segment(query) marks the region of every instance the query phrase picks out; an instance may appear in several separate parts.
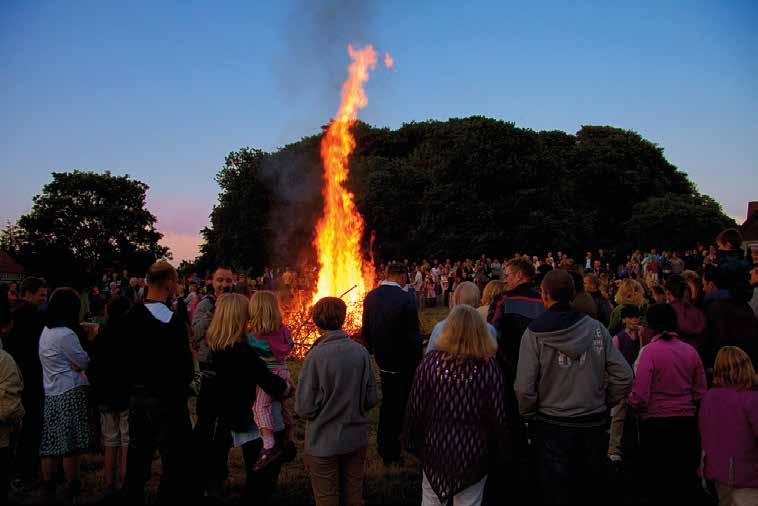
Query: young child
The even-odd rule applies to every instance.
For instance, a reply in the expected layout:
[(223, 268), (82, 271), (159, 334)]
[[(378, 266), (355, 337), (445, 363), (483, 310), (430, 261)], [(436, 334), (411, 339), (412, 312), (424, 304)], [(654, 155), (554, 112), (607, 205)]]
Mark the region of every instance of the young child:
[[(258, 352), (260, 356), (266, 363), (271, 372), (289, 382), (291, 378), (285, 361), (294, 346), (290, 329), (282, 323), (282, 317), (279, 305), (275, 294), (269, 291), (257, 291), (251, 295), (249, 306), (251, 318), (248, 336), (248, 341)], [(260, 431), (263, 442), (263, 449), (255, 466), (255, 470), (260, 470), (283, 455), (283, 449), (281, 445), (277, 445), (274, 436), (275, 426), (271, 411), (273, 399), (258, 386), (256, 393), (256, 398), (253, 408), (254, 420)], [(291, 418), (282, 402), (282, 416), (289, 439), (292, 425)]]
[[(612, 338), (613, 345), (620, 351), (631, 367), (633, 367), (640, 350), (641, 316), (639, 308), (629, 304), (621, 309), (621, 318), (624, 328)], [(612, 418), (608, 454), (609, 459), (615, 463), (620, 463), (622, 459), (622, 443), (626, 413), (627, 409), (625, 400), (621, 400), (611, 411)]]

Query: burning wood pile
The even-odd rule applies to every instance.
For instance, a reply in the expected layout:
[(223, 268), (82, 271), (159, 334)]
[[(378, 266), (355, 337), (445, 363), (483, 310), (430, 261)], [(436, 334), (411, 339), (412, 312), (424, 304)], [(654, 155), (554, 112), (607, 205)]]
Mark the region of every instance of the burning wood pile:
[[(285, 300), (281, 302), (284, 322), (291, 330), (294, 342), (294, 346), (291, 356), (302, 360), (320, 334), (311, 317), (312, 304), (311, 299), (311, 294), (303, 291), (298, 291)], [(355, 339), (359, 339), (362, 322), (362, 301), (348, 303), (348, 312), (344, 330)]]

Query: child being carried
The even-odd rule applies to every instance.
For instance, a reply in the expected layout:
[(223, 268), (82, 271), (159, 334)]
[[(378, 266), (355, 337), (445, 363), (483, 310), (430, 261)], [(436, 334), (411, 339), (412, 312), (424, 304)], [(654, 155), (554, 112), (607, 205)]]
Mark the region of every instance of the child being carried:
[[(256, 291), (250, 298), (250, 311), (251, 319), (249, 327), (248, 342), (265, 362), (272, 373), (290, 383), (290, 375), (285, 361), (294, 346), (290, 329), (282, 323), (281, 311), (275, 294), (269, 291)], [(285, 450), (281, 445), (277, 445), (274, 434), (275, 426), (272, 414), (273, 399), (258, 386), (253, 411), (254, 420), (260, 431), (263, 442), (263, 449), (253, 469), (258, 470), (279, 459)], [(292, 420), (284, 402), (281, 402), (281, 410), (286, 432), (286, 439), (291, 438)]]

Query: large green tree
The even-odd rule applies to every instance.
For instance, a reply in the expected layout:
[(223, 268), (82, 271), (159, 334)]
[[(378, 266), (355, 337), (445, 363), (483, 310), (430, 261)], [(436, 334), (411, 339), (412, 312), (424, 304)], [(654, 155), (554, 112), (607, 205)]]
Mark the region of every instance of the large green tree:
[(14, 231), (16, 239), (13, 253), (28, 270), (46, 276), (52, 284), (80, 284), (91, 281), (107, 268), (126, 269), (133, 273), (143, 273), (150, 264), (159, 258), (170, 257), (169, 249), (158, 244), (162, 236), (155, 228), (156, 218), (146, 209), (146, 193), (149, 188), (146, 184), (126, 176), (114, 176), (109, 172), (99, 173), (76, 171), (70, 172), (53, 172), (52, 181), (44, 186), (41, 193), (34, 197), (32, 210), (20, 218)]
[[(517, 127), (513, 124), (478, 116), (440, 121), (412, 122), (394, 130), (374, 128), (361, 122), (352, 127), (357, 146), (350, 159), (351, 173), (347, 183), (366, 222), (364, 244), (368, 247), (370, 234), (376, 234), (375, 253), (378, 258), (458, 257), (482, 254), (501, 255), (527, 251), (538, 255), (555, 248), (579, 254), (585, 248), (609, 248), (624, 249), (656, 245), (661, 247), (687, 245), (709, 240), (721, 226), (734, 225), (714, 200), (700, 194), (684, 173), (665, 159), (663, 149), (634, 132), (606, 126), (584, 126), (574, 135), (558, 131), (535, 131)], [(272, 153), (246, 149), (230, 154), (218, 178), (222, 191), (209, 228), (203, 231), (206, 240), (199, 265), (226, 262), (258, 272), (266, 263), (299, 264), (312, 257), (313, 226), (322, 206), (319, 149), (321, 135), (308, 137)]]

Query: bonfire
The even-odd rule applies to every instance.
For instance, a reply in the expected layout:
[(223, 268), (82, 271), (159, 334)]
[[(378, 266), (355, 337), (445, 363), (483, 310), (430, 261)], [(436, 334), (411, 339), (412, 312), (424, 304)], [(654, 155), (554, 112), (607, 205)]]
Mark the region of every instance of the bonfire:
[[(319, 334), (310, 318), (311, 309), (314, 303), (325, 296), (341, 297), (348, 305), (348, 314), (344, 328), (351, 335), (359, 334), (362, 320), (362, 303), (366, 294), (375, 284), (375, 267), (364, 253), (361, 246), (364, 229), (364, 221), (355, 204), (354, 195), (343, 186), (349, 175), (349, 157), (355, 147), (355, 139), (350, 128), (356, 123), (359, 110), (367, 105), (367, 98), (363, 87), (377, 63), (377, 52), (369, 45), (359, 50), (348, 45), (348, 52), (352, 61), (348, 68), (348, 76), (342, 87), (341, 101), (336, 116), (330, 123), (321, 142), (320, 152), (323, 168), (323, 212), (316, 226), (313, 243), (318, 259), (318, 272), (316, 285), (311, 292), (295, 292), (287, 302), (283, 303), (286, 323), (292, 329), (295, 342), (294, 355), (303, 357)], [(394, 63), (390, 55), (385, 54), (384, 63), (389, 68)]]

